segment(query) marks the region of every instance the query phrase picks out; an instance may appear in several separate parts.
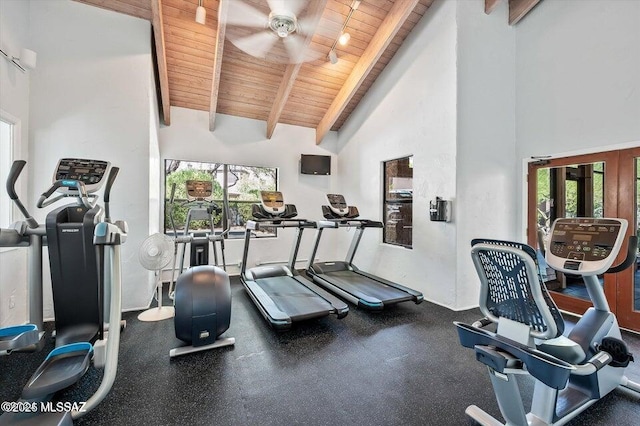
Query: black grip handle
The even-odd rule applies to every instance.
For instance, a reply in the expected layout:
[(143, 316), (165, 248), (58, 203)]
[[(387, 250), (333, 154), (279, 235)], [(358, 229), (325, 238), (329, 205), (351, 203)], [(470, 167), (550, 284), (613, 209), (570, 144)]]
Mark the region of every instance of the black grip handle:
[(629, 238), (627, 254), (625, 260), (621, 263), (608, 269), (605, 273), (615, 273), (620, 272), (626, 269), (634, 263), (635, 263), (637, 254), (638, 246), (638, 237), (632, 234)]
[(107, 179), (106, 184), (104, 195), (104, 202), (107, 203), (110, 201), (110, 193), (115, 180), (118, 174), (120, 169), (117, 167), (112, 167), (109, 174)]
[(18, 196), (15, 190), (15, 184), (23, 169), (27, 162), (23, 160), (15, 160), (12, 165), (7, 179), (6, 185), (6, 189), (10, 199), (13, 200), (17, 200)]

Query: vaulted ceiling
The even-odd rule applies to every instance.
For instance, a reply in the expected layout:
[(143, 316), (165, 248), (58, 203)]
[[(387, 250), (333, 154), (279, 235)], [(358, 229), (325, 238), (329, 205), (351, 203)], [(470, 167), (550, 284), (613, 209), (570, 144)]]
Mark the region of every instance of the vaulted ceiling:
[[(249, 55), (228, 39), (239, 31), (232, 26), (240, 13), (255, 11), (266, 17), (269, 13), (270, 0), (202, 0), (206, 11), (205, 25), (195, 22), (198, 0), (75, 0), (151, 21), (153, 27), (159, 79), (163, 123), (170, 125), (170, 105), (210, 112), (210, 130), (214, 130), (216, 112), (267, 121), (267, 137), (271, 137), (279, 122), (316, 129), (316, 142), (320, 143), (329, 130), (339, 130), (434, 0), (362, 0), (353, 11), (354, 0), (312, 0), (305, 2), (298, 22), (309, 16), (313, 28), (300, 42), (307, 55), (303, 63), (277, 63), (278, 54), (273, 51), (265, 59)], [(335, 44), (351, 11), (351, 16), (344, 30), (352, 36), (347, 45)], [(328, 55), (334, 45), (338, 63), (330, 63)], [(498, 0), (486, 0), (486, 13), (490, 12)], [(240, 1), (251, 8), (237, 9)], [(534, 3), (534, 0), (514, 0), (518, 3)], [(284, 5), (295, 0), (280, 0)]]

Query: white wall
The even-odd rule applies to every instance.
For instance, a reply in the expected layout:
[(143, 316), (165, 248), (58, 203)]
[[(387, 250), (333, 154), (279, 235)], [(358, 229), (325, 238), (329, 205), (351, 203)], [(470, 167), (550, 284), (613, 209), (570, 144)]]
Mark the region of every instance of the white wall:
[[(271, 140), (266, 139), (266, 122), (218, 114), (214, 133), (208, 130), (209, 112), (171, 107), (171, 126), (160, 127), (159, 133), (161, 160), (171, 159), (213, 162), (254, 166), (277, 167), (279, 171), (279, 188), (284, 194), (285, 202), (295, 204), (300, 218), (321, 219), (321, 205), (326, 203), (325, 194), (334, 190), (337, 170), (337, 158), (335, 154), (336, 132), (330, 132), (321, 146), (315, 145), (315, 129), (279, 124)], [(277, 238), (252, 240), (247, 267), (254, 266), (256, 261), (287, 261), (295, 233), (292, 229), (279, 230)], [(300, 154), (332, 155), (332, 176), (300, 175)], [(230, 274), (238, 273), (238, 263), (242, 258), (243, 240), (228, 240), (224, 247)], [(323, 260), (335, 259), (333, 235), (326, 231), (318, 256)], [(298, 258), (308, 260), (315, 232), (307, 230), (304, 235)], [(305, 263), (298, 263), (297, 267), (304, 267)]]
[[(446, 306), (454, 306), (456, 302), (456, 276), (455, 223), (430, 222), (428, 212), (429, 200), (439, 196), (448, 199), (456, 199), (456, 1), (437, 1), (425, 14), (343, 127), (339, 133), (339, 179), (338, 188), (345, 196), (348, 203), (358, 207), (363, 218), (382, 220), (382, 161), (409, 155), (414, 155), (413, 198), (413, 250), (382, 244), (382, 232), (365, 232), (354, 263), (363, 269), (422, 291), (427, 299)], [(348, 243), (343, 237), (341, 245), (345, 251)]]
[[(26, 269), (26, 249), (0, 249), (0, 327), (27, 321)], [(20, 142), (18, 146), (14, 146), (13, 158), (28, 160), (29, 112), (29, 81), (32, 71), (23, 73), (7, 61), (0, 59), (0, 109), (20, 121)], [(11, 56), (19, 56), (21, 48), (30, 48), (29, 39), (29, 3), (18, 0), (2, 0), (0, 4), (0, 48)], [(27, 186), (26, 171), (17, 183), (17, 189), (20, 197), (25, 201)], [(18, 211), (14, 209), (13, 216), (15, 221), (23, 219)], [(14, 308), (9, 309), (9, 299), (13, 295), (16, 302)], [(0, 176), (1, 189), (4, 193), (5, 176)], [(8, 227), (8, 223), (1, 223), (0, 227)]]
[[(523, 159), (540, 155), (550, 155), (574, 151), (605, 151), (617, 144), (633, 142), (640, 143), (640, 2), (635, 0), (597, 1), (563, 0), (547, 0), (534, 9), (516, 28), (516, 89), (517, 93), (516, 112), (517, 159)], [(517, 199), (520, 218), (522, 215), (522, 201)], [(523, 180), (519, 172), (518, 186), (523, 188)], [(524, 235), (524, 221), (519, 232)]]
[[(152, 66), (149, 22), (71, 1), (57, 0), (37, 3), (31, 10), (31, 44), (38, 53), (38, 70), (31, 76), (30, 123), (30, 146), (31, 158), (29, 170), (30, 208), (35, 211), (35, 199), (51, 183), (51, 175), (58, 159), (62, 157), (96, 158), (109, 161), (121, 169), (111, 195), (111, 216), (129, 222), (128, 240), (123, 247), (123, 309), (147, 306), (151, 289), (148, 274), (138, 263), (137, 252), (149, 229), (149, 175), (151, 126), (150, 97), (154, 96), (155, 87), (149, 74)], [(48, 268), (45, 272), (46, 282), (45, 317), (52, 317)], [(33, 213), (40, 222), (45, 218), (45, 211), (40, 210)]]
[(484, 15), (484, 0), (457, 1), (458, 44), (457, 53), (458, 88), (457, 93), (457, 153), (456, 174), (457, 198), (455, 204), (457, 263), (456, 308), (461, 309), (476, 306), (478, 302), (479, 290), (477, 275), (470, 256), (470, 241), (474, 238), (512, 239), (516, 237), (517, 212), (513, 200), (517, 198), (516, 186), (515, 125), (515, 29), (507, 25), (508, 2), (501, 2), (491, 15)]

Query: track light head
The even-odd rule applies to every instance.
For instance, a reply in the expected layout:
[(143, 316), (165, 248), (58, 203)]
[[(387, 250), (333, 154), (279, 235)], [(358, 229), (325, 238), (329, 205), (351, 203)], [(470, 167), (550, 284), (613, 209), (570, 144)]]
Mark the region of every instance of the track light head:
[(328, 58), (331, 63), (331, 64), (335, 64), (338, 62), (338, 58), (336, 53), (335, 50), (332, 49), (329, 53)]
[(196, 10), (196, 14), (195, 21), (200, 24), (204, 25), (206, 21), (206, 10), (203, 6), (202, 4), (202, 0), (200, 0), (198, 6)]

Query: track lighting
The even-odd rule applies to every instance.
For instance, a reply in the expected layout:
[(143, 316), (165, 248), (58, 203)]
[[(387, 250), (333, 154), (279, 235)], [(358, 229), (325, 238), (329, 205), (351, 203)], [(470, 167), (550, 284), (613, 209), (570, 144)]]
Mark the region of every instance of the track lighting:
[(343, 46), (347, 45), (351, 37), (349, 33), (345, 31), (347, 25), (353, 14), (355, 10), (357, 10), (362, 0), (354, 0), (350, 6), (350, 10), (346, 18), (341, 30), (340, 35), (334, 42), (328, 55), (328, 58), (331, 64), (335, 64), (339, 61), (335, 49), (338, 43)]
[(203, 0), (199, 0), (198, 6), (196, 10), (196, 14), (195, 21), (200, 24), (204, 25), (206, 21), (206, 10), (203, 6)]
[(36, 66), (37, 56), (36, 52), (25, 48), (24, 47), (21, 51), (20, 57), (11, 56), (7, 53), (0, 49), (0, 55), (10, 62), (24, 73), (28, 70), (35, 69)]

